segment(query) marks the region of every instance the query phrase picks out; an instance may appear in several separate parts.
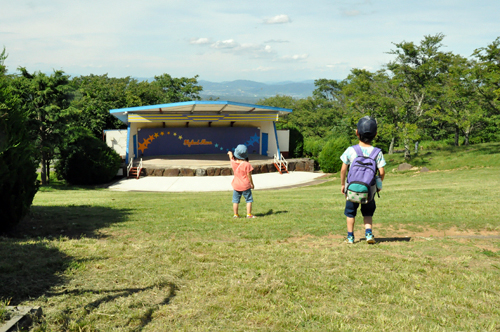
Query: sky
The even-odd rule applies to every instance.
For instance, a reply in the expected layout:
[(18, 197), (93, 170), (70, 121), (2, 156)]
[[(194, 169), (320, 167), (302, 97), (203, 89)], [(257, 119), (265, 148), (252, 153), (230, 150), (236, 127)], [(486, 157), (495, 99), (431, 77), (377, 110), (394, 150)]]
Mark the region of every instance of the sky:
[(174, 77), (191, 77), (214, 82), (249, 80), (268, 83), (275, 82), (346, 78), (353, 67), (376, 71), (395, 58), (389, 52), (397, 47), (393, 44), (405, 41), (418, 44), (427, 35), (445, 34), (442, 49), (469, 58), (474, 50), (491, 44), (500, 34), (500, 0), (494, 0), (367, 0), (351, 1), (321, 0), (258, 0), (246, 1), (222, 0), (0, 0), (0, 53), (3, 47), (8, 55), (5, 63), (10, 73), (15, 73), (18, 67), (26, 67), (29, 72), (40, 71), (48, 74), (59, 69), (72, 76), (107, 74), (111, 77), (127, 77), (148, 78), (166, 73)]

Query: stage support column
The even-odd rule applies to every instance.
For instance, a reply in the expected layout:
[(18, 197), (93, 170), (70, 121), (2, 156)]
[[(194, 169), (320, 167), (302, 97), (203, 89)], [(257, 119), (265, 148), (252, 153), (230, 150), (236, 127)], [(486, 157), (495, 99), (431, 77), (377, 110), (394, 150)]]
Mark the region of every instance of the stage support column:
[(278, 158), (281, 159), (281, 155), (280, 151), (278, 138), (276, 126), (276, 124), (273, 120), (274, 133), (275, 133), (276, 144), (277, 148)]
[(126, 153), (126, 165), (128, 165), (129, 161), (129, 155), (130, 137), (130, 127), (131, 123), (129, 122), (127, 126), (127, 136)]

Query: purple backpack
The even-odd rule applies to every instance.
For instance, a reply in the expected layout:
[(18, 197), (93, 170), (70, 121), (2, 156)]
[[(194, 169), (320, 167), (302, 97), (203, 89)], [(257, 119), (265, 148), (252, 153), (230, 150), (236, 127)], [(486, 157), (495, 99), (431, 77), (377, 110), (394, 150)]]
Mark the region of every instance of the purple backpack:
[(368, 157), (365, 157), (359, 145), (353, 146), (357, 156), (351, 163), (347, 177), (346, 200), (356, 203), (367, 204), (373, 199), (376, 192), (377, 192), (376, 183), (377, 163), (376, 159), (381, 150), (381, 149), (375, 147)]

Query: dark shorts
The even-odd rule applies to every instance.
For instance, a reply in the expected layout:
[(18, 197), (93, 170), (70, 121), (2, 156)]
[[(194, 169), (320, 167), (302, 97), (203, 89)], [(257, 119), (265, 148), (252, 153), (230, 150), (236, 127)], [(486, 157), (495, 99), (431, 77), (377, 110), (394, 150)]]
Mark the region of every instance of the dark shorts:
[(232, 202), (235, 203), (240, 203), (241, 195), (242, 197), (242, 194), (245, 199), (246, 203), (251, 203), (253, 202), (253, 198), (252, 194), (251, 189), (248, 189), (244, 191), (239, 191), (233, 190), (233, 195)]
[(358, 207), (361, 205), (361, 212), (364, 217), (372, 217), (376, 209), (376, 204), (374, 198), (372, 201), (366, 204), (362, 204), (350, 202), (351, 201), (346, 201), (345, 211), (344, 213), (347, 217), (352, 218), (356, 217)]

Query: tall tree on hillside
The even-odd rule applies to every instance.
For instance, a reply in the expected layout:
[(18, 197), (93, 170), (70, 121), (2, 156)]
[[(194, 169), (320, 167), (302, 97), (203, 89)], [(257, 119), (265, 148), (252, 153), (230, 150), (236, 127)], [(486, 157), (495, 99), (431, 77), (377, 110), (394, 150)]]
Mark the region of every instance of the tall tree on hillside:
[[(257, 103), (259, 105), (263, 105), (280, 108), (284, 108), (291, 109), (295, 111), (297, 103), (297, 99), (290, 96), (282, 95), (275, 95), (277, 96), (260, 99)], [(289, 129), (294, 127), (293, 123), (289, 121), (290, 114), (286, 114), (288, 115), (280, 116), (279, 121), (276, 125), (278, 129)]]
[(130, 106), (140, 106), (140, 100), (132, 93), (128, 89), (129, 84), (134, 81), (128, 77), (119, 79), (117, 78), (109, 78), (107, 74), (101, 75), (92, 75), (76, 77), (72, 79), (71, 83), (75, 91), (75, 97), (71, 103), (74, 108), (78, 110), (79, 115), (77, 121), (77, 125), (89, 129), (96, 138), (102, 138), (103, 130), (108, 129), (116, 129), (125, 128), (123, 123), (109, 113), (110, 109), (122, 108)]
[(475, 76), (478, 82), (477, 87), (478, 94), (480, 95), (481, 107), (487, 111), (486, 116), (484, 119), (486, 123), (483, 133), (495, 133), (493, 137), (499, 138), (498, 129), (500, 126), (500, 36), (496, 40), (486, 47), (477, 49), (472, 55), (477, 59), (477, 64), (475, 72)]
[(352, 111), (348, 113), (352, 116), (351, 122), (353, 126), (361, 116), (369, 115), (375, 117), (379, 124), (377, 140), (386, 140), (389, 142), (388, 155), (393, 153), (396, 139), (401, 138), (401, 133), (404, 132), (402, 127), (402, 112), (404, 109), (403, 104), (398, 97), (399, 93), (398, 91), (399, 87), (394, 80), (390, 78), (384, 70), (373, 73), (366, 70), (353, 69), (346, 80), (348, 83), (344, 86), (343, 91), (346, 97), (346, 103)]
[(432, 118), (434, 122), (438, 121), (445, 122), (453, 128), (455, 133), (455, 146), (459, 146), (459, 139), (460, 133), (464, 134), (465, 140), (464, 144), (468, 145), (470, 136), (472, 132), (482, 120), (486, 114), (481, 106), (478, 90), (478, 83), (474, 75), (475, 63), (457, 55), (452, 56), (450, 65), (447, 72), (441, 73), (442, 90), (437, 102), (433, 108), (427, 111), (426, 115)]
[(182, 78), (174, 78), (165, 73), (159, 76), (155, 76), (155, 80), (153, 81), (151, 85), (158, 88), (162, 91), (161, 99), (158, 103), (170, 103), (188, 101), (195, 100), (199, 100), (202, 98), (198, 95), (203, 89), (203, 87), (199, 85), (197, 79), (198, 75), (192, 78), (180, 77)]
[(160, 104), (201, 99), (198, 95), (203, 88), (197, 84), (196, 76), (192, 78), (173, 78), (167, 74), (156, 76), (153, 82), (143, 81), (139, 82), (135, 79), (129, 77), (121, 78), (111, 78), (106, 75), (93, 75), (76, 77), (72, 79), (72, 84), (76, 90), (75, 97), (71, 105), (80, 111), (79, 125), (89, 129), (98, 138), (102, 137), (103, 130), (125, 128), (123, 123), (109, 113), (111, 109)]
[(24, 67), (19, 68), (21, 75), (15, 79), (16, 92), (20, 96), (22, 108), (28, 114), (29, 122), (29, 127), (33, 140), (35, 140), (41, 163), (41, 178), (42, 184), (46, 184), (49, 177), (51, 160), (53, 159), (57, 148), (62, 141), (67, 127), (67, 119), (70, 114), (69, 100), (71, 91), (69, 83), (69, 76), (64, 74), (64, 72), (59, 70), (49, 76), (41, 72), (29, 73)]
[(398, 98), (403, 102), (403, 107), (400, 128), (402, 128), (402, 136), (405, 149), (405, 159), (411, 159), (410, 146), (412, 141), (418, 139), (418, 124), (422, 119), (426, 111), (433, 107), (436, 100), (436, 95), (439, 94), (441, 73), (446, 72), (450, 61), (451, 54), (440, 51), (444, 34), (437, 34), (433, 36), (425, 36), (420, 45), (416, 45), (412, 42), (403, 42), (395, 44), (396, 48), (388, 53), (396, 56), (395, 60), (388, 64), (387, 68), (395, 82), (400, 88), (398, 88)]
[(315, 89), (313, 92), (313, 96), (318, 99), (334, 103), (338, 106), (344, 103), (344, 96), (343, 91), (344, 87), (347, 83), (346, 80), (342, 81), (327, 79), (319, 79), (315, 81)]
[(473, 56), (478, 60), (478, 64), (476, 68), (476, 76), (479, 81), (478, 91), (483, 98), (484, 106), (489, 109), (490, 112), (494, 114), (500, 114), (500, 36), (496, 40), (486, 47), (477, 49), (474, 51)]

